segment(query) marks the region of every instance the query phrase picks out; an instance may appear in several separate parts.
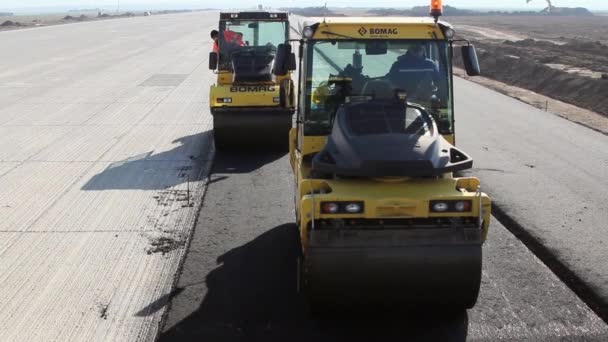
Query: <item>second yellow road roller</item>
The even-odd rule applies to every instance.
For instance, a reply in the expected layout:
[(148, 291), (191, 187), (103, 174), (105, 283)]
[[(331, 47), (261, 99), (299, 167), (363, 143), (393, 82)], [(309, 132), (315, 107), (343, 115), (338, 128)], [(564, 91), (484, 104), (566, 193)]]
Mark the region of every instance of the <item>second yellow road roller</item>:
[(295, 59), (284, 61), (276, 61), (277, 48), (289, 39), (289, 21), (287, 12), (253, 11), (255, 12), (220, 12), (219, 31), (213, 32), (217, 37), (216, 47), (209, 57), (209, 68), (217, 73), (217, 82), (211, 86), (209, 100), (211, 113), (213, 117), (215, 146), (218, 150), (228, 147), (244, 147), (260, 144), (287, 149), (288, 132), (292, 126), (292, 117), (295, 107), (294, 88), (291, 69), (295, 69)]

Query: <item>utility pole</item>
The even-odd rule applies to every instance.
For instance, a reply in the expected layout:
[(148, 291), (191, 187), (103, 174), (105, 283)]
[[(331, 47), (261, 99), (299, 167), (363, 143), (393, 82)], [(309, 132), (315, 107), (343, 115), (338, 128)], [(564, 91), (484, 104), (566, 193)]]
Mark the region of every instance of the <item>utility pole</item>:
[(120, 12), (120, 0), (117, 0), (117, 14), (121, 13)]

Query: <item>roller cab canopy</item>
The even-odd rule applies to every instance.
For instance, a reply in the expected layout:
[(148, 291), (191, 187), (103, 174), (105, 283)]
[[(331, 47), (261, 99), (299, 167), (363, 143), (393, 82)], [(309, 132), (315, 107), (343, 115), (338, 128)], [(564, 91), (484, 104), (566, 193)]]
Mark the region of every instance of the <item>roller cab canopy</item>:
[(441, 21), (436, 24), (432, 18), (387, 17), (332, 17), (313, 22), (307, 22), (303, 30), (303, 37), (314, 40), (367, 39), (418, 39), (447, 40), (445, 33), (445, 29), (452, 28), (450, 24)]
[(270, 20), (283, 21), (288, 21), (288, 14), (285, 12), (273, 12), (255, 11), (250, 12), (220, 12), (220, 20), (262, 20), (266, 21)]

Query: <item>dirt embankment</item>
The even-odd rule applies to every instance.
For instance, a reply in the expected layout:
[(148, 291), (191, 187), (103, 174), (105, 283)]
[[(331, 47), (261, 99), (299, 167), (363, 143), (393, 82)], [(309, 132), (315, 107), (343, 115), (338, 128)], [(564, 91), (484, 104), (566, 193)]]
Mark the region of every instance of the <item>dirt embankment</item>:
[(19, 22), (15, 22), (10, 20), (6, 20), (0, 24), (0, 27), (20, 27), (25, 25)]
[(599, 43), (570, 41), (562, 46), (551, 42), (527, 39), (515, 42), (509, 41), (500, 42), (478, 41), (474, 42), (478, 49), (478, 55), (483, 75), (490, 78), (512, 85), (523, 88), (608, 116), (608, 59), (608, 46)]

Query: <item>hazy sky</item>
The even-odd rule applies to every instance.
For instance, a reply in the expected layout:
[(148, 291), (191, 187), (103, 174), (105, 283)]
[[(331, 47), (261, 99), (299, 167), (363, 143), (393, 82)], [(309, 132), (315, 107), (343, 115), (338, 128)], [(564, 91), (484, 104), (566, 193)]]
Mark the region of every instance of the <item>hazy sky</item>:
[[(314, 6), (323, 5), (326, 0), (232, 0), (225, 1), (207, 0), (77, 0), (0, 0), (0, 9), (30, 8), (35, 7), (90, 8), (115, 8), (120, 1), (120, 6), (125, 9), (132, 8), (203, 8), (207, 7), (222, 8), (250, 7), (254, 4), (260, 3), (266, 6), (281, 7)], [(445, 5), (467, 8), (526, 8), (535, 9), (544, 7), (545, 0), (535, 0), (527, 6), (525, 0), (503, 0), (499, 1), (477, 0), (444, 0)], [(356, 7), (408, 7), (430, 3), (431, 1), (419, 0), (327, 0), (328, 6), (339, 7), (349, 6)], [(553, 0), (554, 5), (568, 7), (586, 7), (593, 10), (603, 10), (608, 9), (608, 1), (604, 0)]]

